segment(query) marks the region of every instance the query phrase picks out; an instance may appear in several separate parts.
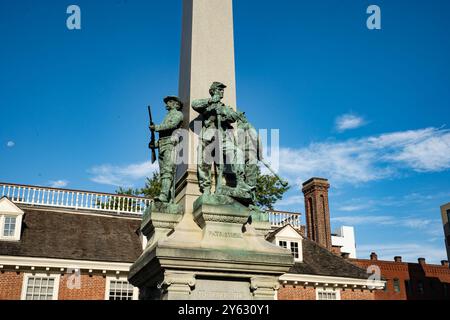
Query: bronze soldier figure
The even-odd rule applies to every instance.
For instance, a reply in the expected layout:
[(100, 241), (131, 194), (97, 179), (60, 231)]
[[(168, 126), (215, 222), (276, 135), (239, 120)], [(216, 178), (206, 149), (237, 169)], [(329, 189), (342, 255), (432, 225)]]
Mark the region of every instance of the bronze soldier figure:
[[(200, 114), (203, 120), (198, 153), (198, 176), (200, 191), (205, 194), (210, 194), (211, 190), (212, 171), (213, 165), (217, 172), (216, 179), (217, 184), (216, 189), (216, 193), (221, 193), (222, 181), (223, 176), (227, 179), (227, 186), (231, 185), (237, 189), (249, 189), (244, 180), (243, 172), (243, 166), (239, 164), (236, 158), (236, 148), (232, 130), (233, 128), (232, 124), (236, 122), (239, 118), (239, 113), (234, 111), (231, 107), (225, 105), (222, 101), (224, 94), (225, 85), (219, 82), (214, 82), (211, 86), (209, 92), (212, 98), (206, 99), (194, 100), (191, 107)], [(219, 151), (219, 155), (213, 153)]]
[(171, 195), (171, 190), (174, 183), (176, 166), (175, 161), (175, 147), (179, 141), (178, 136), (173, 133), (182, 126), (184, 116), (182, 112), (183, 104), (179, 98), (174, 96), (169, 96), (164, 99), (168, 113), (160, 125), (151, 125), (150, 129), (159, 133), (159, 140), (156, 146), (150, 146), (159, 149), (159, 153), (158, 157), (160, 170), (161, 188), (161, 194), (154, 200), (160, 202), (167, 203), (174, 200), (175, 195)]

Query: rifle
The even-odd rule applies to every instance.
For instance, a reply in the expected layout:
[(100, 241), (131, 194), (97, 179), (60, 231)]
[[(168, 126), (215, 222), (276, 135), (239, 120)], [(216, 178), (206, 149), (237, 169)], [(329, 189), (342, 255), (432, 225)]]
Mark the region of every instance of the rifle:
[(261, 142), (259, 135), (258, 134), (257, 143), (258, 143), (257, 150), (257, 157), (260, 162), (274, 175), (283, 187), (288, 187), (289, 183), (281, 178), (272, 168), (268, 162), (263, 158), (263, 152)]
[[(151, 134), (151, 140), (149, 145), (149, 149), (151, 149), (151, 158), (152, 164), (155, 163), (156, 159), (156, 149), (155, 145), (156, 141), (155, 136), (155, 130), (150, 128)], [(152, 107), (148, 106), (148, 110), (150, 121), (150, 126), (153, 126), (154, 124), (152, 117), (151, 108)]]
[(216, 188), (216, 192), (220, 192), (222, 188), (222, 182), (224, 170), (224, 164), (223, 162), (224, 160), (222, 147), (224, 134), (222, 128), (222, 116), (218, 114), (217, 117), (218, 126), (217, 128), (219, 136), (218, 138), (219, 148), (219, 164), (217, 164), (218, 170), (217, 175)]

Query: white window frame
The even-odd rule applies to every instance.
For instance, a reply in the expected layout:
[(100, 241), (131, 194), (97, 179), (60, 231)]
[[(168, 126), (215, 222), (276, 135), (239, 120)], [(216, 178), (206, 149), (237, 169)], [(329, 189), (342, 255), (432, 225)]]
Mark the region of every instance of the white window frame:
[[(20, 241), (22, 221), (23, 216), (24, 212), (18, 208), (15, 204), (5, 197), (0, 199), (0, 241)], [(4, 233), (5, 223), (6, 217), (12, 217), (16, 219), (15, 225), (14, 236), (5, 236)], [(1, 207), (8, 208), (2, 210)]]
[(60, 278), (60, 274), (35, 273), (25, 273), (23, 277), (22, 289), (21, 296), (21, 300), (26, 300), (27, 288), (29, 278), (35, 277), (50, 278), (54, 278), (54, 287), (52, 300), (58, 300), (59, 294)]
[[(280, 240), (278, 241), (277, 242), (278, 246), (280, 246), (280, 247), (288, 249), (289, 247), (289, 241), (284, 240)], [(286, 247), (282, 246), (281, 243), (282, 242), (286, 243)]]
[(298, 245), (298, 258), (295, 258), (294, 256), (294, 261), (297, 262), (301, 262), (303, 261), (302, 244), (302, 239), (300, 238), (296, 238), (280, 237), (276, 237), (276, 244), (281, 247), (280, 245), (280, 241), (283, 242), (283, 241), (287, 243), (287, 247), (286, 249), (290, 251), (292, 254), (293, 255), (291, 248), (291, 243), (297, 243)]
[[(292, 241), (290, 242), (289, 243), (289, 248), (294, 257), (294, 260), (299, 260), (300, 256), (300, 252), (301, 246), (299, 242), (300, 241)], [(292, 249), (293, 246), (291, 245), (294, 243), (298, 244), (297, 245), (297, 251), (298, 257), (295, 257), (294, 253)]]
[(319, 300), (319, 295), (320, 293), (324, 294), (328, 294), (331, 293), (336, 295), (336, 299), (332, 300), (320, 300), (323, 301), (336, 301), (341, 300), (341, 298), (340, 289), (326, 288), (316, 288), (316, 300)]
[[(107, 276), (106, 279), (106, 286), (104, 299), (108, 301), (110, 297), (109, 296), (111, 286), (111, 281), (124, 281), (128, 282), (128, 281), (127, 277), (113, 276)], [(139, 290), (137, 287), (133, 287), (133, 295), (132, 300), (138, 300), (139, 296)]]

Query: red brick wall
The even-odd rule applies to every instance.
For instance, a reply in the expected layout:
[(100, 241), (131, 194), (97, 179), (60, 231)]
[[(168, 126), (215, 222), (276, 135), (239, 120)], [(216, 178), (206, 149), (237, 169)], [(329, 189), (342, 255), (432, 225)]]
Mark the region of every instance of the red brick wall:
[(0, 272), (0, 300), (21, 300), (21, 295), (23, 280), (23, 273), (11, 272), (6, 271), (4, 272)]
[[(377, 290), (374, 297), (378, 300), (415, 300), (450, 299), (450, 268), (445, 266), (434, 265), (414, 263), (397, 262), (389, 261), (356, 259), (358, 260), (348, 260), (364, 269), (371, 265), (375, 265), (379, 267), (381, 272), (381, 276), (387, 281), (387, 290)], [(395, 292), (394, 287), (394, 279), (399, 279), (399, 284), (400, 292)], [(419, 293), (419, 283), (423, 284), (423, 293)], [(406, 281), (409, 282), (410, 289), (406, 289)], [(444, 287), (447, 286), (447, 296)]]
[[(316, 300), (316, 290), (312, 287), (306, 287), (287, 285), (283, 285), (285, 286), (281, 286), (278, 292), (278, 300)], [(375, 300), (375, 293), (368, 290), (364, 290), (340, 289), (341, 300)]]
[(327, 181), (318, 180), (314, 180), (304, 184), (302, 190), (304, 194), (305, 204), (305, 211), (307, 226), (307, 237), (311, 240), (330, 250), (332, 246), (331, 241), (330, 216), (329, 209), (328, 190), (330, 186)]
[[(105, 300), (106, 278), (101, 275), (81, 275), (81, 289), (68, 289), (67, 282), (69, 275), (61, 275), (60, 279), (58, 297), (59, 300)], [(18, 273), (13, 271), (0, 272), (0, 300), (20, 300), (22, 290), (24, 273), (22, 272)]]
[(68, 286), (68, 282), (70, 275), (65, 275), (60, 277), (59, 294), (58, 300), (105, 300), (106, 278), (101, 275), (81, 275), (81, 289), (72, 288), (71, 290)]
[(368, 290), (360, 290), (344, 289), (346, 290), (341, 290), (341, 300), (374, 300), (375, 298), (375, 291), (371, 292)]
[(316, 300), (315, 288), (311, 287), (303, 287), (295, 286), (297, 287), (287, 285), (285, 286), (281, 286), (278, 292), (278, 300)]

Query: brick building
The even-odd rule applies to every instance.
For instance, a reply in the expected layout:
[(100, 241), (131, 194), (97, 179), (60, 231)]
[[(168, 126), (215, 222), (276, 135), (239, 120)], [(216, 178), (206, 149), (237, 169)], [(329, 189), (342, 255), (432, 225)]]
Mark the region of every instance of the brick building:
[[(354, 247), (346, 248), (346, 254), (342, 249), (349, 244), (346, 244), (335, 236), (335, 241), (329, 241), (334, 238), (330, 233), (330, 217), (328, 201), (328, 194), (329, 185), (327, 179), (313, 178), (303, 184), (303, 190), (305, 198), (306, 226), (309, 242), (303, 243), (315, 243), (321, 247), (326, 248), (335, 255), (343, 257), (353, 264), (362, 268), (369, 274), (379, 272), (379, 278), (386, 281), (386, 285), (383, 290), (373, 290), (373, 298), (377, 300), (431, 300), (450, 299), (450, 270), (448, 260), (442, 261), (440, 265), (427, 264), (425, 258), (419, 258), (417, 263), (411, 263), (403, 262), (401, 257), (395, 257), (393, 261), (379, 261), (376, 254), (372, 253), (369, 260), (361, 259), (349, 259)], [(449, 253), (450, 235), (449, 223), (450, 219), (450, 203), (441, 207), (441, 211), (448, 253)], [(303, 297), (307, 296), (311, 298), (315, 295), (312, 290), (306, 290), (299, 294)], [(296, 296), (295, 291), (292, 287), (287, 294), (290, 298)], [(331, 270), (327, 273), (338, 274), (344, 270), (341, 266), (338, 270)], [(338, 261), (330, 261), (328, 265), (335, 266), (341, 265)], [(349, 238), (354, 238), (352, 230), (348, 229)], [(318, 262), (322, 263), (327, 260), (322, 255)], [(359, 298), (367, 298), (366, 293), (362, 292)], [(347, 289), (345, 294), (355, 295), (355, 291), (350, 292)], [(311, 256), (318, 256), (317, 252)], [(346, 233), (341, 229), (341, 234)], [(304, 269), (299, 273), (305, 273)]]
[(446, 205), (441, 206), (441, 216), (443, 225), (445, 240), (445, 244), (447, 252), (448, 260), (450, 260), (450, 203), (444, 204)]
[(369, 260), (359, 259), (350, 259), (351, 262), (363, 268), (367, 268), (370, 266), (378, 266), (382, 276), (386, 281), (386, 286), (384, 290), (374, 292), (376, 300), (441, 300), (443, 299), (450, 300), (450, 270), (448, 261), (442, 261), (440, 265), (427, 264), (425, 258), (419, 258), (417, 263), (413, 263), (403, 262), (400, 256), (395, 257), (393, 261), (386, 261), (378, 260), (376, 253), (372, 253)]
[[(0, 226), (2, 237), (0, 241), (0, 299), (16, 300), (27, 299), (92, 300), (122, 298), (137, 298), (138, 291), (127, 283), (127, 276), (129, 267), (141, 253), (142, 249), (140, 237), (136, 232), (140, 225), (140, 217), (97, 213), (96, 211), (65, 209), (61, 207), (17, 205), (4, 196), (0, 201), (0, 215), (3, 222)], [(9, 223), (5, 224), (6, 219)]]
[[(138, 291), (127, 282), (128, 268), (140, 256), (147, 241), (140, 233), (141, 216), (150, 200), (144, 198), (123, 196), (82, 191), (0, 184), (0, 234), (0, 299), (102, 300), (107, 299), (138, 299)], [(375, 299), (375, 290), (384, 287), (384, 281), (373, 283), (374, 287), (368, 286), (366, 271), (333, 254), (326, 248), (304, 237), (304, 229), (300, 224), (299, 214), (286, 212), (268, 212), (274, 231), (267, 235), (268, 240), (291, 251), (297, 261), (291, 271), (281, 277), (278, 299), (343, 299)]]

